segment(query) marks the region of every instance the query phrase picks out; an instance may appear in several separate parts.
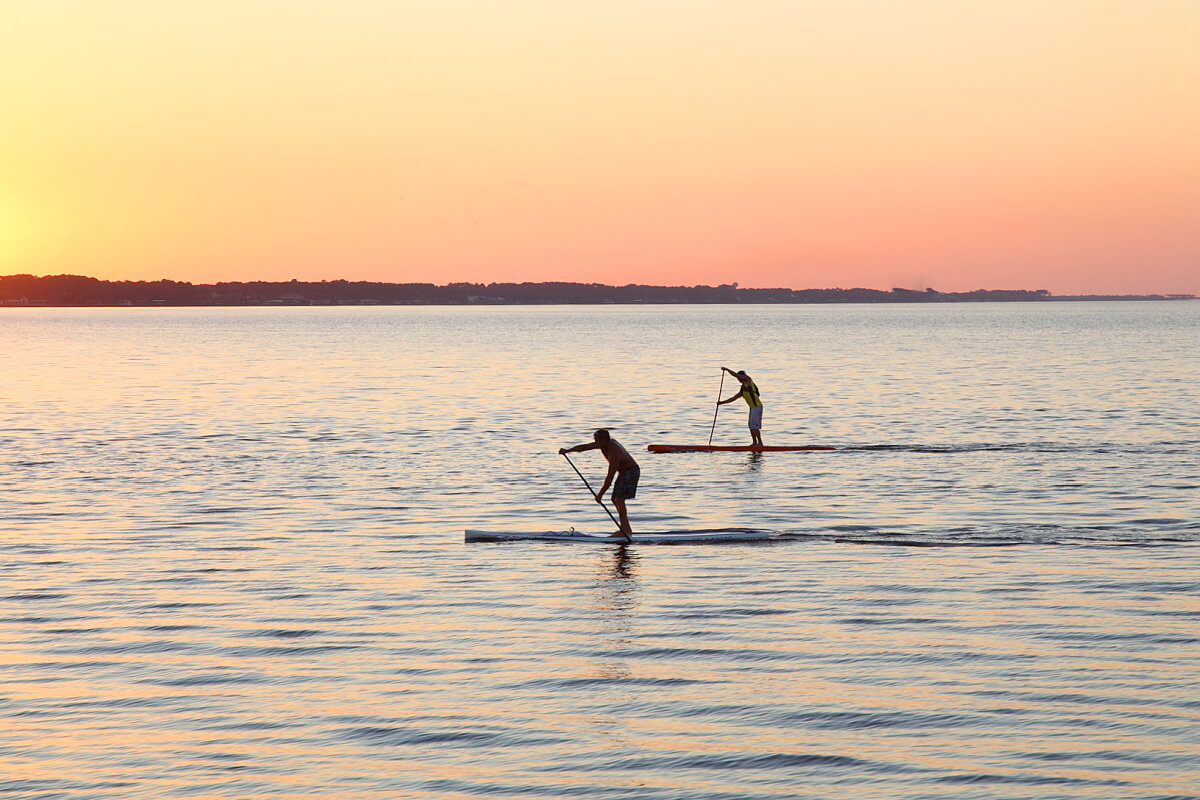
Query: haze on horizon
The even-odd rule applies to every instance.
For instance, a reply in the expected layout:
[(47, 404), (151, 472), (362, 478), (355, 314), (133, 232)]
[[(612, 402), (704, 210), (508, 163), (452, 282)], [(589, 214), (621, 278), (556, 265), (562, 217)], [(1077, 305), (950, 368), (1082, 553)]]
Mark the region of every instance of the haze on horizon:
[(761, 287), (1045, 288), (1057, 294), (1200, 293), (1200, 4), (1191, 0), (844, 0), (840, 2), (676, 0), (485, 1), (253, 0), (194, 2), (47, 0), (0, 6), (0, 273), (81, 274), (109, 280), (365, 280), (402, 283), (555, 281)]

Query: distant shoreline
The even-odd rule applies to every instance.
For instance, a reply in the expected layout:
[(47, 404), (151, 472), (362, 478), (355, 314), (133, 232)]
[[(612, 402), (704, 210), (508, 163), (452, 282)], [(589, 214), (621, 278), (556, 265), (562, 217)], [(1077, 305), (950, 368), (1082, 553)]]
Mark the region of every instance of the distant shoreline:
[(1104, 295), (1055, 295), (1046, 290), (978, 290), (967, 292), (902, 289), (746, 289), (734, 284), (692, 287), (553, 282), (531, 283), (452, 284), (356, 282), (341, 280), (313, 282), (223, 282), (205, 285), (174, 281), (107, 281), (76, 275), (37, 276), (24, 274), (0, 276), (0, 307), (140, 307), (362, 305), (453, 305), (798, 304), (1101, 301), (1171, 301), (1200, 299), (1194, 294)]

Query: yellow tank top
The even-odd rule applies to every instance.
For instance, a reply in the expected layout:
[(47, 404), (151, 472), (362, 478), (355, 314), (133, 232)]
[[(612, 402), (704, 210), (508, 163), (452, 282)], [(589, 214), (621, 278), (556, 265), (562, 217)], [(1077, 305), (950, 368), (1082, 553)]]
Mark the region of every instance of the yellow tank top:
[(747, 403), (750, 408), (759, 407), (763, 406), (760, 397), (758, 388), (752, 379), (748, 384), (743, 387), (742, 397)]

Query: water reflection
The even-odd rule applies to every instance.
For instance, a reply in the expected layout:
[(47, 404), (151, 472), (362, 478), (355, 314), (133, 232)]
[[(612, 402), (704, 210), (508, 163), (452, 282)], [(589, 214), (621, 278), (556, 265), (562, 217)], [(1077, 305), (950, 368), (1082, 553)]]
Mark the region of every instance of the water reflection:
[(621, 543), (611, 555), (610, 575), (611, 579), (619, 579), (629, 582), (621, 584), (623, 591), (630, 591), (634, 586), (633, 578), (635, 577), (636, 555), (627, 544)]
[(635, 550), (623, 543), (601, 556), (597, 566), (596, 596), (593, 607), (597, 613), (598, 627), (595, 653), (597, 657), (592, 677), (609, 680), (630, 678), (631, 672), (623, 654), (628, 650), (633, 636), (638, 597), (638, 583), (637, 579), (638, 557)]
[(635, 550), (623, 542), (601, 556), (597, 566), (597, 595), (594, 606), (601, 614), (612, 620), (623, 620), (627, 623), (634, 613), (636, 607), (638, 583), (637, 578), (638, 556)]

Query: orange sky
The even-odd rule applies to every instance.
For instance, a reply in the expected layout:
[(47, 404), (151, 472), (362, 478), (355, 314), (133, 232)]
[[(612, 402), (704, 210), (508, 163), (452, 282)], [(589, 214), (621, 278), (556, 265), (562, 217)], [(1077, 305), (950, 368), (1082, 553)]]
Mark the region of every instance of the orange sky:
[(1046, 288), (1057, 293), (1200, 292), (1200, 3), (1195, 0), (502, 0), (104, 0), (43, 0), (0, 7), (0, 273), (76, 273), (108, 279), (244, 280), (541, 281), (812, 287)]

